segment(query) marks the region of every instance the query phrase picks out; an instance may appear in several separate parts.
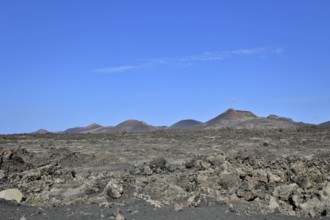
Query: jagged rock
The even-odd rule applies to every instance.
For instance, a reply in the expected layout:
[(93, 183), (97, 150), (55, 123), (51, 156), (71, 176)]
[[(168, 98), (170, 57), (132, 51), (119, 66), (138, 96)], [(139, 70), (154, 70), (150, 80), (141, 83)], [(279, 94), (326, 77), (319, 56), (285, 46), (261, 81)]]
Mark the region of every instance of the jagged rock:
[(192, 169), (195, 165), (195, 160), (193, 159), (189, 161), (188, 160), (185, 164), (185, 167), (188, 169)]
[(291, 166), (291, 170), (295, 175), (304, 174), (306, 171), (304, 163), (301, 161), (299, 161), (295, 163)]
[(66, 182), (66, 180), (59, 178), (55, 178), (54, 180), (54, 184), (62, 184)]
[(239, 198), (244, 198), (244, 200), (248, 201), (252, 201), (257, 197), (250, 191), (248, 191), (238, 190), (236, 193)]
[(235, 212), (235, 210), (233, 204), (230, 203), (228, 206), (229, 208), (229, 212)]
[[(233, 168), (232, 164), (227, 161), (225, 161), (218, 167), (216, 167), (216, 169), (222, 172), (230, 172)], [(238, 170), (237, 168), (236, 170)]]
[(5, 177), (5, 174), (3, 170), (0, 170), (0, 180)]
[(151, 161), (150, 164), (149, 163), (151, 169), (156, 170), (158, 168), (162, 169), (161, 170), (166, 168), (167, 162), (165, 158), (161, 157), (157, 158)]
[(241, 184), (241, 188), (246, 191), (250, 191), (255, 189), (257, 184), (258, 184), (258, 180), (255, 178), (250, 176), (246, 176), (243, 183)]
[(114, 214), (115, 220), (125, 220), (124, 216), (122, 215), (120, 209), (116, 209), (115, 213)]
[(313, 217), (317, 216), (315, 215), (319, 215), (323, 212), (324, 208), (324, 205), (318, 198), (314, 197), (306, 202), (299, 205), (299, 207), (303, 212), (306, 216)]
[(233, 191), (237, 189), (241, 181), (239, 177), (236, 175), (232, 173), (227, 173), (229, 174), (222, 174), (220, 177), (219, 181), (219, 185), (225, 190)]
[(301, 196), (297, 195), (293, 195), (291, 198), (292, 201), (294, 206), (297, 207), (299, 207), (302, 202), (303, 202), (303, 198), (302, 200)]
[(99, 207), (102, 208), (107, 208), (111, 207), (111, 204), (108, 202), (101, 202), (100, 204), (99, 202)]
[(306, 189), (310, 188), (312, 185), (310, 178), (308, 176), (304, 176), (302, 177), (298, 177), (295, 182), (297, 183), (299, 187)]
[(280, 206), (279, 205), (277, 202), (275, 197), (271, 196), (270, 196), (268, 208), (269, 208), (271, 212), (274, 212), (278, 210)]
[(204, 161), (206, 160), (205, 157), (202, 157), (198, 156), (194, 158), (193, 158), (185, 163), (185, 167), (188, 169), (196, 168), (198, 170), (202, 170), (200, 171), (208, 169), (210, 167), (210, 163), (208, 161)]
[(22, 176), (22, 180), (32, 181), (34, 180), (41, 179), (42, 176), (46, 176), (51, 175), (58, 169), (61, 167), (57, 166), (53, 165), (55, 164), (50, 164), (34, 169), (32, 169), (22, 172), (23, 178)]
[(196, 176), (196, 182), (201, 185), (204, 184), (210, 183), (209, 182), (209, 173), (207, 173), (199, 172)]
[(267, 172), (268, 182), (275, 183), (282, 182), (282, 178), (281, 177), (270, 172)]
[(174, 206), (174, 209), (176, 212), (181, 211), (183, 210), (184, 206), (181, 202), (180, 204), (176, 203)]
[(287, 201), (292, 194), (294, 190), (298, 189), (298, 185), (295, 183), (288, 185), (283, 185), (275, 187), (275, 188), (273, 192), (273, 196), (282, 200)]
[(324, 196), (329, 197), (330, 199), (330, 183), (326, 183), (328, 184), (323, 188), (323, 192)]
[(106, 186), (104, 190), (108, 196), (112, 198), (117, 199), (121, 197), (123, 192), (123, 186), (119, 183), (113, 180), (110, 180)]
[(151, 169), (149, 165), (145, 166), (143, 168), (143, 173), (144, 175), (148, 175), (149, 176), (153, 174), (153, 170)]
[(122, 214), (118, 213), (115, 217), (115, 220), (125, 220), (124, 216)]
[(186, 202), (185, 207), (198, 207), (200, 205), (201, 201), (200, 195), (192, 195), (191, 198), (190, 196)]
[(19, 203), (22, 201), (23, 197), (23, 195), (18, 189), (14, 188), (13, 189), (9, 189), (1, 191), (0, 194), (0, 198), (11, 201), (11, 200), (15, 200), (18, 204)]
[(196, 160), (195, 165), (196, 169), (199, 170), (205, 170), (209, 168), (208, 164), (202, 160)]
[(8, 160), (11, 159), (12, 155), (13, 157), (13, 152), (10, 150), (8, 150), (4, 149), (0, 151), (0, 155), (4, 160)]
[(207, 161), (209, 165), (213, 167), (215, 169), (223, 171), (227, 171), (229, 166), (227, 165), (230, 165), (226, 159), (226, 156), (223, 154), (218, 154), (216, 155), (212, 155), (206, 158)]
[(255, 176), (259, 182), (267, 183), (268, 181), (268, 176), (266, 171), (264, 170), (259, 169), (254, 172)]
[(179, 170), (180, 169), (180, 165), (170, 164), (169, 165), (168, 163), (167, 168), (169, 172), (174, 172), (175, 170)]

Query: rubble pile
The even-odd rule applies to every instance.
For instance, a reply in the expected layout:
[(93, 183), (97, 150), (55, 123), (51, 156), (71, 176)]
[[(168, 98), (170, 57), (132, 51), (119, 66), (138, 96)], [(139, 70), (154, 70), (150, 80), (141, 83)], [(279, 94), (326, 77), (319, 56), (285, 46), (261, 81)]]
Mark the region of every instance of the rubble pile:
[[(33, 162), (28, 162), (26, 158), (33, 158), (28, 151), (24, 150), (23, 154), (30, 156), (24, 158), (20, 156), (22, 150), (16, 151), (2, 150), (0, 160), (0, 198), (14, 200), (30, 205), (61, 205), (85, 203), (97, 203), (101, 206), (106, 206), (113, 202), (125, 202), (125, 199), (142, 198), (157, 206), (172, 205), (177, 211), (187, 207), (207, 206), (221, 204), (227, 204), (231, 206), (238, 203), (246, 203), (256, 208), (262, 213), (276, 212), (288, 215), (307, 216), (312, 217), (324, 215), (328, 215), (330, 210), (330, 159), (328, 154), (322, 157), (308, 156), (302, 157), (290, 156), (273, 158), (268, 156), (264, 158), (255, 154), (244, 151), (240, 151), (234, 155), (228, 155), (224, 153), (209, 155), (199, 155), (187, 160), (180, 165), (168, 163), (166, 159), (162, 157), (156, 158), (152, 161), (141, 164), (126, 172), (117, 173), (105, 172), (82, 172), (65, 169), (59, 164), (60, 159), (46, 165), (35, 166)], [(17, 196), (12, 197), (8, 196), (11, 192)], [(63, 159), (63, 154), (59, 157)]]

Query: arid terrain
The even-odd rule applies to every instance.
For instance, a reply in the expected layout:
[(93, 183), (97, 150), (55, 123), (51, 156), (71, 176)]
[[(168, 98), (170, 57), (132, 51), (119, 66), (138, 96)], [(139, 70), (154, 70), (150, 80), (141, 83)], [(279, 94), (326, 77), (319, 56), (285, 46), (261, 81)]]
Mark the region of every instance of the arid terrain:
[[(278, 219), (298, 217), (324, 217), (330, 214), (330, 130), (313, 127), (291, 129), (274, 129), (258, 130), (250, 129), (160, 130), (142, 133), (118, 132), (106, 134), (38, 134), (4, 135), (0, 136), (0, 197), (5, 198), (0, 200), (0, 219), (159, 219)], [(13, 199), (18, 201), (8, 201), (4, 199)]]

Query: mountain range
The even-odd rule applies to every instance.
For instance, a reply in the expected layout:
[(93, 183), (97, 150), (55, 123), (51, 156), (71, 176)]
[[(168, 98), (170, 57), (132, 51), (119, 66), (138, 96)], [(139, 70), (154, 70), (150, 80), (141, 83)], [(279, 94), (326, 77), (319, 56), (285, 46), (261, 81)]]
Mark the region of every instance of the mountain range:
[[(94, 123), (85, 127), (74, 127), (58, 133), (72, 134), (77, 133), (102, 133), (125, 132), (145, 132), (166, 129), (217, 129), (221, 128), (242, 129), (270, 129), (275, 128), (292, 129), (305, 126), (314, 126), (316, 125), (308, 124), (301, 122), (296, 122), (289, 118), (282, 117), (275, 115), (270, 115), (267, 117), (260, 117), (249, 111), (236, 110), (232, 109), (228, 109), (228, 110), (217, 116), (205, 122), (201, 122), (193, 119), (187, 119), (179, 121), (168, 127), (166, 126), (156, 126), (150, 125), (142, 121), (130, 119), (115, 126), (103, 126)], [(324, 128), (330, 128), (330, 121), (329, 121), (315, 126)], [(41, 129), (32, 133), (36, 134), (40, 134), (51, 133), (44, 129)]]

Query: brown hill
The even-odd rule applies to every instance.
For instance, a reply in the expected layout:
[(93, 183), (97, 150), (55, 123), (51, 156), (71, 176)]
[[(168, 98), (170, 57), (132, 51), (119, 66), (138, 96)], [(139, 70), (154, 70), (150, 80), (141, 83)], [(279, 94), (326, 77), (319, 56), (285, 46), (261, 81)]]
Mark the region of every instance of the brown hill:
[(103, 128), (102, 126), (94, 123), (92, 124), (91, 124), (85, 127), (78, 127), (70, 128), (64, 131), (63, 133), (68, 133), (66, 134), (75, 133), (94, 133), (98, 131), (96, 130)]
[(193, 128), (203, 123), (201, 122), (196, 120), (190, 119), (186, 119), (188, 120), (182, 120), (177, 122), (168, 128), (173, 129), (186, 129)]
[(73, 133), (109, 133), (126, 131), (131, 132), (143, 132), (150, 131), (158, 129), (160, 129), (160, 126), (159, 128), (149, 125), (146, 123), (142, 121), (134, 120), (128, 120), (121, 123), (116, 126), (108, 126), (104, 127), (100, 125), (96, 124), (92, 124), (88, 126), (84, 127), (77, 127), (68, 129), (63, 132), (64, 133), (68, 134)]
[(221, 124), (226, 121), (241, 121), (249, 119), (257, 118), (257, 116), (252, 113), (248, 111), (236, 110), (232, 109), (228, 109), (228, 110), (214, 118), (204, 123), (204, 127), (210, 127), (217, 126)]
[(106, 126), (99, 128), (93, 131), (93, 133), (109, 133), (113, 132), (113, 130), (114, 126)]
[(119, 124), (111, 129), (112, 132), (122, 131), (135, 132), (143, 132), (150, 131), (158, 129), (157, 128), (146, 123), (142, 121), (134, 120), (128, 120)]
[(45, 134), (50, 133), (50, 132), (44, 129), (40, 129), (34, 132), (31, 132), (31, 134)]
[(201, 125), (202, 128), (228, 128), (239, 129), (243, 128), (250, 129), (258, 129), (281, 128), (294, 128), (306, 125), (303, 123), (299, 123), (295, 122), (291, 119), (274, 115), (271, 115), (266, 118), (257, 116), (251, 112), (231, 109), (228, 109), (227, 111), (212, 119)]

